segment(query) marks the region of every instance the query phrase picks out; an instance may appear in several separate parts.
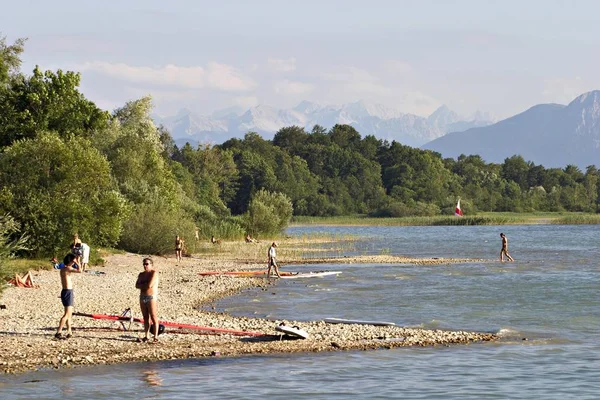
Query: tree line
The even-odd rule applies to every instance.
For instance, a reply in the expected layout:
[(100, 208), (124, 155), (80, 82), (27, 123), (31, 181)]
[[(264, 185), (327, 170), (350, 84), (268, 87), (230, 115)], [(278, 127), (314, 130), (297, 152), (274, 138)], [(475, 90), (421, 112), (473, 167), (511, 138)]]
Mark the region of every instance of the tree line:
[(336, 125), (329, 130), (317, 125), (310, 131), (294, 126), (281, 128), (270, 141), (252, 131), (242, 139), (231, 139), (219, 145), (177, 146), (167, 129), (154, 124), (150, 116), (152, 103), (149, 97), (134, 100), (111, 112), (100, 109), (79, 91), (80, 73), (43, 70), (37, 67), (29, 75), (20, 70), (25, 41), (21, 39), (10, 45), (0, 36), (0, 236), (23, 251), (25, 237), (30, 255), (53, 254), (66, 246), (75, 231), (95, 246), (116, 247), (140, 253), (164, 253), (172, 250), (175, 234), (191, 239), (197, 227), (202, 239), (216, 237), (241, 238), (247, 233), (255, 236), (276, 234), (283, 231), (293, 215), (324, 216), (364, 214), (378, 217), (451, 214), (459, 196), (466, 214), (480, 211), (598, 211), (598, 170), (592, 165), (583, 172), (574, 166), (547, 169), (515, 156), (506, 159), (503, 164), (486, 163), (476, 154), (445, 160), (437, 153), (362, 135), (349, 125)]

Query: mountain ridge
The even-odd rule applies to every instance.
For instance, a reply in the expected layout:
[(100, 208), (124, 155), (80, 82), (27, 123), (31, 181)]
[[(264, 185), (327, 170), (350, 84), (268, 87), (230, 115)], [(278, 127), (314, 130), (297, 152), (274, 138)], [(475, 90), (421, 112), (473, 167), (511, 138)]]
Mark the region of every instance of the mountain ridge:
[(444, 157), (456, 158), (462, 154), (468, 155), (477, 154), (487, 162), (502, 163), (505, 159), (514, 155), (521, 155), (525, 160), (547, 167), (564, 167), (571, 164), (583, 169), (590, 165), (600, 165), (600, 89), (582, 94), (566, 105), (552, 103), (535, 105), (521, 113), (485, 127), (476, 127), (460, 132), (451, 132), (424, 145), (420, 148), (439, 152)]
[(314, 125), (320, 125), (327, 129), (337, 124), (347, 124), (353, 126), (362, 136), (373, 135), (379, 139), (399, 142), (416, 148), (457, 128), (464, 129), (492, 124), (494, 120), (482, 120), (480, 116), (486, 114), (478, 113), (473, 119), (463, 118), (443, 104), (428, 117), (419, 116), (378, 104), (372, 104), (361, 100), (340, 105), (322, 105), (304, 100), (291, 109), (281, 109), (267, 105), (258, 105), (242, 112), (237, 108), (232, 107), (214, 112), (209, 116), (203, 116), (186, 109), (181, 109), (174, 116), (162, 117), (153, 114), (154, 121), (166, 127), (178, 144), (191, 143), (221, 143), (233, 137), (241, 138), (249, 131), (257, 132), (266, 139), (271, 139), (278, 130), (284, 127), (295, 125), (311, 131)]

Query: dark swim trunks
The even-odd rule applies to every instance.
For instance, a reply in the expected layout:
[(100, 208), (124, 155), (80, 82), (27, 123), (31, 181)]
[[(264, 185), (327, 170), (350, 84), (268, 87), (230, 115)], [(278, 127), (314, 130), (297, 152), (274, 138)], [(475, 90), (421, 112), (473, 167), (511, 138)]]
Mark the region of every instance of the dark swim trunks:
[(61, 301), (64, 307), (74, 306), (74, 296), (73, 289), (63, 289), (61, 292)]

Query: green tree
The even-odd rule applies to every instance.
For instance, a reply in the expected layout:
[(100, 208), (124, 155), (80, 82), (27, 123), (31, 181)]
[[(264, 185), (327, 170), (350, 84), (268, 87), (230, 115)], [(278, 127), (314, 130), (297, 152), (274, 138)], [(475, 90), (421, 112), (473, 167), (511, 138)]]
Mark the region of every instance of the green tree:
[(73, 72), (64, 72), (60, 70), (56, 72), (48, 71), (43, 72), (36, 66), (31, 77), (22, 77), (12, 80), (0, 98), (2, 108), (0, 128), (0, 147), (5, 147), (22, 138), (33, 138), (38, 132), (47, 131), (57, 131), (64, 139), (70, 135), (80, 136), (105, 127), (109, 117), (108, 113), (97, 108), (94, 103), (86, 99), (77, 89), (80, 83), (80, 74)]
[(165, 199), (169, 207), (175, 208), (181, 205), (182, 188), (176, 182), (170, 167), (163, 157), (164, 149), (161, 140), (160, 132), (153, 123), (150, 114), (152, 105), (150, 96), (141, 99), (129, 102), (123, 107), (115, 111), (113, 121), (106, 129), (94, 135), (93, 140), (96, 146), (104, 152), (112, 168), (112, 173), (118, 184), (120, 192), (129, 200), (135, 204), (144, 203), (146, 198), (157, 195)]
[(20, 56), (23, 52), (25, 43), (27, 39), (23, 38), (19, 38), (11, 45), (7, 45), (5, 36), (0, 35), (0, 86), (2, 86), (8, 82), (9, 78), (19, 73), (21, 62), (22, 62)]
[(21, 224), (23, 233), (31, 238), (30, 242), (33, 254), (53, 254), (61, 249), (66, 249), (73, 233), (77, 232), (90, 243), (103, 246), (114, 246), (120, 236), (122, 224), (127, 212), (126, 202), (116, 189), (110, 174), (110, 166), (105, 158), (85, 140), (70, 139), (64, 142), (56, 133), (43, 133), (32, 139), (18, 141), (6, 149), (0, 159), (0, 212), (9, 213)]

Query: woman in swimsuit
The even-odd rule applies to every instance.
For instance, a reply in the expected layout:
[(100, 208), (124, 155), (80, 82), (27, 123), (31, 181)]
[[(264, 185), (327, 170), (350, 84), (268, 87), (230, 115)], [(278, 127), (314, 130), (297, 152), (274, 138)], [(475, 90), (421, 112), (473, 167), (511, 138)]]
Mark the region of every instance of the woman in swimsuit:
[(183, 239), (181, 239), (177, 234), (175, 241), (175, 242), (176, 261), (179, 262), (180, 262), (182, 258), (183, 243)]

